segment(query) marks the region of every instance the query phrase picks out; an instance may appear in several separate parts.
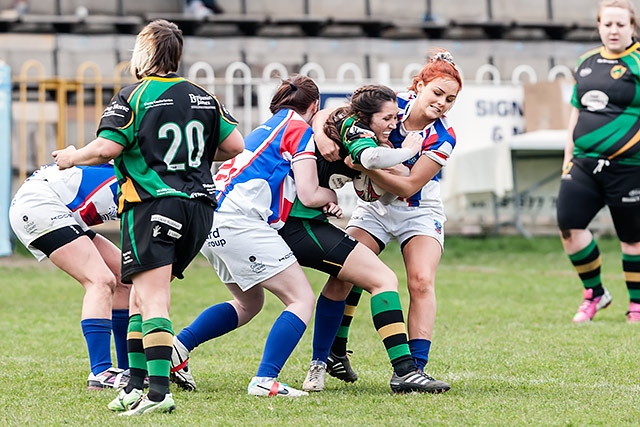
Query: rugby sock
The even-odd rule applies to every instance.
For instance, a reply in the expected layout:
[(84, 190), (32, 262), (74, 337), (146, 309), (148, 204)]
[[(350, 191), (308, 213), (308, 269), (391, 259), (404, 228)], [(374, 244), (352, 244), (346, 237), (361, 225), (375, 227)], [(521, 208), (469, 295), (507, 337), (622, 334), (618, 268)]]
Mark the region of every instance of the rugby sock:
[(601, 259), (599, 250), (595, 240), (592, 240), (585, 248), (572, 255), (569, 255), (569, 258), (577, 272), (582, 282), (585, 289), (593, 289), (593, 298), (598, 297), (604, 294), (604, 290), (601, 279)]
[(146, 320), (142, 322), (142, 338), (144, 349), (144, 354), (146, 358), (149, 378), (149, 387), (148, 398), (152, 401), (158, 402), (163, 400), (165, 395), (169, 393), (169, 381), (171, 357), (173, 346), (173, 335), (172, 324), (170, 320), (166, 318), (157, 317)]
[(114, 309), (112, 312), (112, 330), (116, 352), (117, 364), (118, 368), (127, 370), (129, 366), (128, 362), (127, 341), (127, 333), (129, 317), (129, 313), (128, 309)]
[(81, 320), (81, 326), (87, 345), (91, 369), (91, 371), (95, 376), (112, 367), (110, 348), (111, 338), (111, 320), (102, 318), (91, 318)]
[(189, 325), (182, 330), (177, 336), (180, 342), (185, 346), (188, 351), (192, 351), (196, 347), (205, 342), (230, 332), (238, 327), (238, 316), (234, 307), (229, 302), (223, 302), (210, 307), (206, 309)]
[(416, 367), (424, 371), (425, 367), (428, 362), (429, 352), (430, 351), (431, 341), (424, 339), (410, 339), (408, 342), (411, 354), (414, 361)]
[(623, 268), (625, 280), (631, 303), (640, 303), (640, 255), (632, 255), (623, 253), (622, 258)]
[(282, 368), (302, 336), (306, 328), (306, 324), (294, 313), (285, 310), (274, 323), (271, 329), (266, 341), (262, 358), (256, 374), (257, 377), (277, 378)]
[(345, 356), (347, 352), (347, 348), (348, 336), (351, 323), (363, 291), (361, 288), (354, 286), (346, 299), (346, 305), (340, 326), (333, 343), (331, 350), (336, 356)]
[(386, 291), (372, 296), (370, 303), (374, 326), (382, 339), (390, 360), (395, 372), (401, 377), (416, 369), (411, 354), (407, 340), (406, 327), (404, 322), (402, 310), (398, 293), (394, 291)]
[(135, 314), (130, 316), (129, 320), (127, 338), (128, 358), (130, 373), (130, 380), (125, 390), (128, 394), (134, 389), (144, 390), (144, 380), (147, 375), (147, 366), (142, 339), (142, 318), (140, 314)]
[(345, 309), (346, 301), (333, 301), (320, 294), (317, 301), (314, 324), (312, 360), (319, 360), (326, 363), (331, 348), (331, 344), (340, 326)]

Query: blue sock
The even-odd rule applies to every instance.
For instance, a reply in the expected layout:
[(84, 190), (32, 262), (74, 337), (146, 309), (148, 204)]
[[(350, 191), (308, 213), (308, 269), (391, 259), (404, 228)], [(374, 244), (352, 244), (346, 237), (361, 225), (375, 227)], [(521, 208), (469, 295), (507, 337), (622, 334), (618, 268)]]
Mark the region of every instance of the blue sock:
[(412, 339), (408, 342), (412, 357), (414, 360), (414, 362), (418, 368), (424, 371), (425, 366), (428, 362), (429, 353), (431, 344), (431, 341), (424, 339)]
[(320, 294), (317, 302), (315, 316), (313, 338), (313, 348), (312, 359), (321, 361), (326, 363), (331, 347), (342, 321), (346, 304), (346, 301), (333, 301)]
[(306, 324), (297, 316), (293, 313), (288, 311), (283, 311), (282, 313), (274, 323), (267, 338), (261, 362), (258, 369), (256, 376), (260, 377), (277, 378), (283, 366), (293, 351), (306, 329)]
[(93, 318), (91, 319), (85, 319), (81, 321), (81, 326), (87, 345), (91, 368), (91, 372), (96, 375), (104, 371), (112, 366), (110, 350), (112, 322), (108, 319)]
[(112, 312), (112, 329), (116, 352), (117, 364), (118, 368), (126, 370), (129, 366), (128, 365), (127, 338), (127, 334), (129, 314), (129, 309), (114, 309)]
[(205, 342), (230, 332), (238, 327), (238, 316), (234, 307), (229, 302), (223, 302), (210, 307), (206, 309), (189, 325), (182, 330), (177, 336), (180, 342), (185, 346), (188, 351), (192, 351), (196, 347)]

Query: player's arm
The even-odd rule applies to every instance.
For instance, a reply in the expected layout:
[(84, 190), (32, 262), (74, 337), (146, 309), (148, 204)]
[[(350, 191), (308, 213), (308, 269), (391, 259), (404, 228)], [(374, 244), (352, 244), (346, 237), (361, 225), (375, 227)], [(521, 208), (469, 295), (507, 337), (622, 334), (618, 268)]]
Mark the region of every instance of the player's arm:
[(98, 137), (81, 149), (77, 149), (73, 146), (68, 146), (61, 150), (56, 150), (51, 153), (53, 157), (60, 169), (66, 169), (74, 166), (87, 165), (93, 165), (104, 164), (120, 155), (124, 147), (116, 142), (102, 137)]
[(420, 152), (422, 148), (423, 136), (418, 132), (411, 132), (406, 137), (401, 148), (395, 148), (380, 146), (365, 148), (359, 155), (360, 163), (367, 169), (380, 169), (389, 168), (410, 159)]
[(562, 171), (565, 171), (569, 163), (573, 157), (573, 153), (575, 145), (574, 143), (573, 136), (574, 130), (577, 124), (579, 112), (577, 108), (573, 107), (570, 115), (568, 127), (568, 131), (567, 140), (564, 151), (564, 155), (562, 167)]
[(244, 141), (242, 136), (240, 132), (236, 129), (234, 129), (218, 146), (214, 157), (214, 161), (225, 161), (230, 159), (236, 156), (241, 153), (244, 149)]
[(297, 196), (302, 204), (311, 208), (322, 207), (332, 202), (337, 204), (337, 195), (333, 190), (319, 186), (319, 183), (315, 158), (309, 157), (292, 162), (292, 168), (295, 180)]
[(314, 134), (314, 138), (316, 146), (321, 155), (328, 161), (335, 161), (340, 160), (339, 149), (338, 145), (326, 135), (323, 128), (326, 121), (334, 109), (323, 109), (316, 113), (313, 119), (312, 126)]
[(403, 198), (408, 198), (415, 194), (440, 171), (442, 165), (433, 160), (423, 154), (411, 169), (408, 176), (399, 175), (381, 170), (367, 170), (366, 172), (377, 185), (384, 190)]
[(417, 155), (422, 149), (424, 138), (421, 132), (409, 132), (402, 142), (402, 146), (398, 148), (394, 148), (390, 142), (380, 143), (378, 137), (370, 127), (362, 123), (355, 123), (348, 129), (343, 137), (343, 144), (350, 156), (353, 162), (361, 164), (365, 169), (385, 169), (402, 163)]

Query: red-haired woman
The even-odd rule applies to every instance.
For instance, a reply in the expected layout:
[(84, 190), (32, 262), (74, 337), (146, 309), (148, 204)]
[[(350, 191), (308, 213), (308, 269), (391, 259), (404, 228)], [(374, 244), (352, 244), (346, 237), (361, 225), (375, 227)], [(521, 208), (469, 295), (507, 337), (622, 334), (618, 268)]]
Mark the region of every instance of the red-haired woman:
[[(379, 254), (392, 239), (397, 239), (401, 248), (407, 273), (407, 282), (410, 298), (407, 323), (410, 350), (417, 367), (422, 371), (427, 363), (436, 315), (435, 279), (444, 244), (444, 223), (446, 219), (440, 193), (439, 172), (446, 163), (456, 143), (455, 133), (444, 116), (453, 105), (462, 86), (461, 76), (455, 66), (452, 55), (443, 49), (437, 49), (414, 79), (407, 92), (397, 94), (399, 110), (398, 125), (390, 134), (389, 141), (398, 148), (410, 132), (420, 132), (424, 138), (421, 152), (403, 163), (411, 171), (407, 177), (379, 170), (367, 170), (361, 167), (381, 189), (399, 196), (387, 205), (379, 201), (370, 203), (359, 201), (347, 226), (347, 233)], [(340, 329), (333, 344), (327, 365), (327, 373), (351, 383), (357, 379), (357, 375), (351, 368), (346, 349), (349, 327), (362, 290), (354, 288), (347, 298), (347, 305)], [(335, 160), (339, 158), (336, 144), (315, 135), (319, 150), (327, 160)], [(342, 291), (324, 295), (329, 299), (337, 301), (343, 300), (353, 285), (343, 282)], [(395, 390), (398, 386), (392, 377), (391, 388)], [(340, 289), (337, 283), (324, 288)], [(337, 278), (331, 277), (329, 282), (339, 282)]]

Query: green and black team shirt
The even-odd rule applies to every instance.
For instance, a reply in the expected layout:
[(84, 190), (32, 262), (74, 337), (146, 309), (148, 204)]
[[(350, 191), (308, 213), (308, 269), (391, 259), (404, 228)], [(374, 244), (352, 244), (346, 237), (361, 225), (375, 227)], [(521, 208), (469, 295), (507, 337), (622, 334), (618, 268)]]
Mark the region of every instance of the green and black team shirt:
[[(345, 118), (339, 125), (339, 130), (342, 141), (339, 152), (341, 159), (351, 156), (352, 160), (355, 164), (360, 164), (360, 156), (363, 150), (370, 147), (378, 147), (378, 140), (373, 131), (366, 125), (359, 121), (357, 115), (353, 115)], [(352, 181), (354, 177), (360, 174), (360, 172), (350, 168), (341, 160), (333, 162), (326, 161), (316, 148), (317, 165), (319, 184), (322, 187), (333, 189), (341, 188), (347, 182)], [(323, 213), (321, 208), (310, 208), (305, 206), (296, 198), (289, 216), (304, 219), (310, 219), (326, 221), (328, 217)]]
[(204, 198), (215, 207), (215, 187), (211, 172), (212, 163), (218, 146), (237, 126), (237, 122), (215, 97), (206, 90), (175, 74), (162, 77), (153, 75), (119, 91), (104, 112), (97, 132), (98, 136), (111, 140), (124, 146), (124, 151), (114, 160), (115, 172), (119, 182), (118, 213), (126, 211), (132, 204), (163, 197)]
[(640, 43), (635, 42), (622, 53), (614, 55), (606, 52), (604, 47), (592, 50), (582, 55), (579, 59), (574, 75), (576, 81), (571, 102), (580, 112), (573, 136), (575, 144), (574, 156), (615, 160), (625, 164), (640, 165)]

